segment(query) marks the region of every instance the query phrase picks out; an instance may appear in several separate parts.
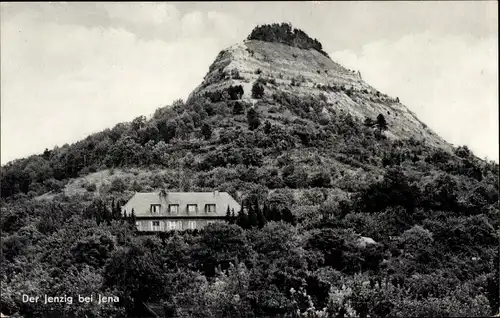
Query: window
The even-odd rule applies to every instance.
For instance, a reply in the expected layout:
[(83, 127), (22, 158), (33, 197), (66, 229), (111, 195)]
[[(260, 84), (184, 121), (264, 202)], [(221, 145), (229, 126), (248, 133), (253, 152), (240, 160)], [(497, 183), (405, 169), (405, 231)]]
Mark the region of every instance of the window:
[(188, 213), (196, 213), (198, 209), (197, 210), (197, 205), (195, 204), (188, 204), (187, 207)]
[(169, 213), (172, 214), (178, 214), (178, 209), (179, 205), (175, 204), (171, 204), (170, 206), (169, 204)]
[(188, 229), (194, 230), (195, 228), (196, 230), (196, 221), (188, 221)]
[(160, 226), (160, 222), (158, 221), (152, 221), (152, 226), (153, 230), (157, 230), (155, 231), (159, 230)]
[(182, 223), (179, 221), (168, 221), (167, 224), (167, 229), (170, 230), (182, 230)]
[(216, 211), (216, 205), (214, 204), (206, 204), (205, 207), (205, 212), (208, 213), (215, 213)]
[(151, 205), (150, 209), (151, 213), (155, 214), (153, 213), (160, 213), (160, 209), (161, 205), (159, 204), (151, 204)]

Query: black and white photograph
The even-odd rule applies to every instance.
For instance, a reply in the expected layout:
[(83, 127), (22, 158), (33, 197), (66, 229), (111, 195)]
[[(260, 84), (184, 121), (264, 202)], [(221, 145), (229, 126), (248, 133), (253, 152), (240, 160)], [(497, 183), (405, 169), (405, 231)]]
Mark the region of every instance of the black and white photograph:
[(14, 318), (165, 318), (257, 318), (500, 317), (500, 285), (498, 1), (366, 1), (96, 2), (0, 2), (0, 32), (1, 164), (0, 175), (0, 316)]

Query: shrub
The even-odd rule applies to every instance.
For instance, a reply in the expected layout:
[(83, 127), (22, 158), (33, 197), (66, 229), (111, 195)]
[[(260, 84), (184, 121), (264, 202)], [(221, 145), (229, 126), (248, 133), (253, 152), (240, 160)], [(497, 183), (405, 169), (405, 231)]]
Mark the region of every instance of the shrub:
[(252, 87), (252, 98), (259, 99), (263, 97), (264, 95), (264, 86), (257, 82), (255, 82)]
[(87, 184), (85, 188), (86, 188), (87, 191), (92, 192), (96, 191), (97, 189), (97, 188), (96, 184), (92, 183), (88, 183), (90, 184)]
[(243, 104), (239, 101), (234, 101), (232, 104), (232, 111), (233, 115), (239, 115), (244, 113), (245, 108)]
[(325, 171), (321, 171), (314, 174), (310, 177), (309, 185), (312, 187), (329, 187), (331, 184), (331, 178), (330, 174)]
[(253, 108), (252, 108), (247, 111), (247, 119), (249, 127), (250, 130), (254, 130), (259, 127), (260, 123), (260, 116), (258, 112)]
[(229, 88), (227, 88), (227, 93), (228, 93), (231, 100), (240, 100), (244, 93), (243, 87), (240, 85), (236, 85), (238, 86), (229, 86)]
[(201, 128), (201, 132), (205, 140), (210, 140), (210, 139), (212, 135), (212, 130), (210, 126), (206, 123), (204, 123)]
[(231, 71), (231, 75), (232, 79), (243, 79), (240, 75), (239, 71), (236, 69), (232, 69)]

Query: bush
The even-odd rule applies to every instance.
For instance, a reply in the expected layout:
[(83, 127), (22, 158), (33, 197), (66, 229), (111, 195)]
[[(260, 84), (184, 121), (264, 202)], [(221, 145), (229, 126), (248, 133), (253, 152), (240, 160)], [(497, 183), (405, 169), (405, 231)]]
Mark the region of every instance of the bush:
[(231, 75), (232, 79), (243, 79), (240, 75), (239, 71), (236, 69), (232, 69), (231, 71)]
[(321, 171), (314, 174), (310, 177), (309, 185), (312, 187), (330, 187), (331, 183), (331, 178), (330, 174), (325, 171)]
[(264, 95), (264, 86), (257, 82), (255, 82), (252, 87), (252, 98), (259, 99), (263, 97)]
[(120, 178), (116, 178), (112, 180), (110, 187), (110, 191), (113, 192), (123, 192), (127, 187), (124, 181)]
[(212, 130), (210, 126), (206, 123), (204, 123), (201, 128), (201, 132), (205, 140), (210, 140), (210, 139), (212, 135)]
[(249, 127), (250, 130), (254, 130), (258, 128), (260, 124), (260, 116), (258, 112), (253, 108), (252, 108), (247, 111), (247, 119)]
[(239, 115), (244, 113), (245, 108), (243, 104), (239, 101), (234, 101), (232, 104), (232, 111), (233, 115)]
[(93, 192), (97, 190), (96, 184), (92, 183), (90, 183), (86, 185), (86, 190), (90, 192)]
[(236, 85), (238, 86), (229, 86), (229, 88), (227, 88), (227, 92), (229, 95), (231, 100), (240, 100), (244, 93), (243, 87), (240, 85)]

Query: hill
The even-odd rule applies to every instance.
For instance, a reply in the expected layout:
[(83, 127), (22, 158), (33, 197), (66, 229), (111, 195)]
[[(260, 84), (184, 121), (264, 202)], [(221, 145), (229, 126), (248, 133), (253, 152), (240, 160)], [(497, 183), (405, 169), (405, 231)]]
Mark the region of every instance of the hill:
[[(157, 110), (150, 120), (142, 116), (79, 141), (3, 165), (1, 175), (2, 213), (1, 217), (3, 254), (1, 306), (3, 313), (53, 317), (77, 310), (80, 315), (114, 316), (137, 315), (143, 303), (160, 303), (181, 317), (208, 316), (254, 317), (289, 315), (298, 311), (300, 315), (318, 317), (343, 314), (353, 316), (481, 316), (495, 313), (498, 307), (498, 164), (477, 159), (465, 146), (454, 148), (424, 125), (398, 98), (387, 96), (364, 82), (360, 74), (333, 62), (323, 50), (320, 42), (285, 23), (256, 27), (244, 42), (231, 46), (218, 55), (201, 84), (187, 98)], [(292, 213), (292, 220), (215, 225), (197, 233), (140, 237), (128, 222), (115, 214), (117, 208), (136, 191), (150, 191), (159, 189), (189, 191), (227, 191), (241, 202)], [(83, 306), (24, 304), (19, 297), (22, 293), (49, 294), (56, 289), (60, 294), (90, 293), (94, 291), (119, 295), (122, 300), (117, 306)]]

